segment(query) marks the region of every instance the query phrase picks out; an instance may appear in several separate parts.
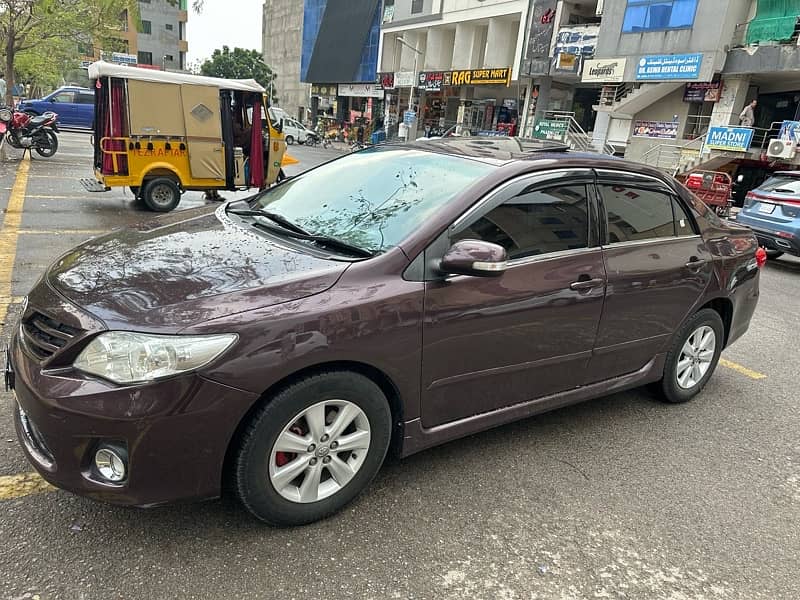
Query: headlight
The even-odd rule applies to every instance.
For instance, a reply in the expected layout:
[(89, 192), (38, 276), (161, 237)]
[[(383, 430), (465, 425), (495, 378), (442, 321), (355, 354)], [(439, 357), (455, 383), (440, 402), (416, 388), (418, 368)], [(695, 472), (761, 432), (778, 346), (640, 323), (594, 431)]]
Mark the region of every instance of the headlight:
[(0, 121), (6, 122), (10, 122), (12, 120), (13, 114), (12, 110), (8, 108), (3, 108), (1, 109), (0, 110)]
[(171, 335), (153, 335), (128, 332), (108, 332), (98, 336), (83, 350), (74, 363), (75, 368), (86, 373), (96, 375), (120, 384), (139, 383), (178, 374), (197, 369), (209, 363), (219, 356), (235, 342), (238, 336), (231, 334), (193, 336)]

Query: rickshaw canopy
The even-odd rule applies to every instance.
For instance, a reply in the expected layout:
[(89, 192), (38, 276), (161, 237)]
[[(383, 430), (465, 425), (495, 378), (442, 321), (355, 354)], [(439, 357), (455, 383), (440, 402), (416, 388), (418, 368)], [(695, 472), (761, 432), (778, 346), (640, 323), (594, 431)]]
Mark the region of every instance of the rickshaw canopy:
[(259, 83), (252, 79), (230, 79), (210, 77), (140, 68), (101, 61), (97, 61), (89, 65), (88, 72), (90, 79), (95, 80), (101, 77), (111, 77), (158, 83), (168, 83), (182, 85), (196, 85), (213, 86), (222, 89), (261, 93), (266, 91)]

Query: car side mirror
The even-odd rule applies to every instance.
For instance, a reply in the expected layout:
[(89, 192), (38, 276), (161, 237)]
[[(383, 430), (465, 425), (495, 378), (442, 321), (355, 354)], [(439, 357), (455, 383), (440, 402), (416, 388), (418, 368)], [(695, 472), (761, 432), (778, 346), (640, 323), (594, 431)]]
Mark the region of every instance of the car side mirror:
[(486, 241), (465, 239), (457, 241), (449, 248), (440, 262), (439, 267), (440, 272), (448, 275), (452, 274), (482, 277), (494, 277), (502, 275), (507, 267), (507, 252), (502, 246)]

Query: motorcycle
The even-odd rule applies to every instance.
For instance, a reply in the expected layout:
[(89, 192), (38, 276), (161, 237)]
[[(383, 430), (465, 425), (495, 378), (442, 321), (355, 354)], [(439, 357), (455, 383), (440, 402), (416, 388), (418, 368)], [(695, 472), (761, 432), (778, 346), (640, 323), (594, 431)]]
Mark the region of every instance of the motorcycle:
[(13, 110), (4, 106), (0, 111), (0, 138), (4, 139), (11, 147), (19, 149), (33, 149), (41, 156), (47, 158), (52, 157), (58, 149), (58, 139), (57, 114), (51, 111), (46, 112), (40, 116), (32, 116), (22, 112)]

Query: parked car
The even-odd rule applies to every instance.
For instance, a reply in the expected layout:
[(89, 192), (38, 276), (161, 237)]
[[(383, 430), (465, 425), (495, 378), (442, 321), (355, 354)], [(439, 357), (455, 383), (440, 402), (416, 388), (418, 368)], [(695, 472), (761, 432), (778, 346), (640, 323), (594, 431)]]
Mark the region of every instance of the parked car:
[(292, 145), (295, 141), (300, 144), (304, 144), (309, 137), (317, 138), (318, 134), (314, 131), (306, 127), (298, 121), (290, 117), (282, 117), (282, 132), (284, 133), (286, 142), (288, 145)]
[(217, 497), (228, 477), (245, 506), (261, 520), (280, 525), (309, 523), (342, 508), (369, 484), (389, 452), (407, 456), (434, 445), (555, 408), (649, 383), (666, 402), (687, 402), (705, 388), (723, 349), (746, 332), (759, 295), (759, 268), (767, 260), (749, 228), (723, 222), (675, 180), (643, 165), (587, 154), (572, 154), (554, 143), (510, 138), (456, 138), (403, 145), (381, 145), (328, 162), (243, 201), (178, 213), (85, 242), (56, 261), (27, 297), (11, 346), (9, 376), (16, 389), (16, 430), (30, 462), (53, 485), (106, 502), (145, 506), (184, 499)]
[(30, 99), (21, 101), (18, 105), (17, 109), (23, 112), (37, 116), (49, 111), (55, 112), (58, 116), (58, 124), (64, 126), (92, 129), (94, 120), (94, 90), (87, 88), (70, 86), (60, 88), (42, 99)]
[(800, 171), (779, 171), (755, 189), (746, 194), (744, 206), (736, 218), (737, 222), (750, 227), (754, 232), (759, 242), (765, 248), (769, 258), (777, 258), (786, 253), (800, 257)]

